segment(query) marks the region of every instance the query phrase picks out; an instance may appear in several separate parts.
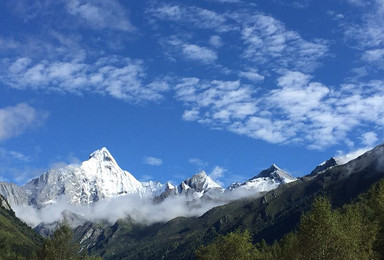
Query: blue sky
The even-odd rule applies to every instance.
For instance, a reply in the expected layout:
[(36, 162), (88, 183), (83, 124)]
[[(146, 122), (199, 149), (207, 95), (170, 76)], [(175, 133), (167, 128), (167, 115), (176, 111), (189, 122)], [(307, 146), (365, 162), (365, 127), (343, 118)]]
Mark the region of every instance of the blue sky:
[(223, 0), (179, 1), (118, 1), (84, 0), (48, 1), (9, 0), (0, 2), (0, 180), (22, 184), (50, 168), (86, 160), (91, 152), (104, 146), (108, 148), (122, 168), (129, 171), (140, 180), (170, 181), (177, 183), (203, 169), (225, 187), (234, 181), (243, 181), (274, 163), (296, 176), (307, 174), (318, 164), (333, 156), (342, 156), (369, 148), (383, 142), (384, 106), (384, 0), (343, 0), (261, 1)]

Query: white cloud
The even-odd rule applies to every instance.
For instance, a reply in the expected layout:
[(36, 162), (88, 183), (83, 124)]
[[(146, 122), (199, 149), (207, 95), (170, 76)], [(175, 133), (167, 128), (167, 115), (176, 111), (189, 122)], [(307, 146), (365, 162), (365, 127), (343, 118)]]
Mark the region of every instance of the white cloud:
[(52, 61), (43, 60), (39, 62), (35, 62), (29, 58), (21, 58), (4, 64), (3, 71), (0, 75), (0, 81), (16, 89), (30, 89), (73, 93), (80, 94), (90, 92), (109, 95), (115, 98), (124, 100), (131, 103), (138, 103), (148, 101), (157, 101), (163, 98), (162, 93), (169, 89), (168, 84), (164, 81), (158, 80), (145, 85), (143, 82), (145, 75), (144, 68), (140, 60), (135, 60), (113, 56), (110, 56), (98, 59), (95, 63), (89, 64), (78, 60), (66, 61)]
[(289, 138), (295, 134), (295, 128), (289, 127), (290, 126), (289, 122), (285, 121), (278, 120), (274, 120), (266, 118), (254, 116), (245, 121), (236, 121), (228, 126), (228, 130), (238, 134), (248, 136), (252, 138), (266, 141), (270, 143), (280, 143), (285, 142)]
[(206, 47), (199, 46), (194, 44), (183, 44), (182, 48), (182, 52), (185, 58), (189, 59), (190, 60), (195, 60), (200, 61), (205, 63), (209, 63), (213, 62), (217, 59), (217, 55), (216, 52)]
[(5, 149), (5, 148), (0, 147), (0, 158), (1, 162), (7, 161), (11, 161), (26, 162), (30, 161), (30, 157), (19, 152)]
[(221, 37), (217, 35), (214, 35), (210, 37), (209, 41), (210, 45), (211, 45), (217, 48), (221, 47), (223, 45)]
[(356, 50), (361, 51), (361, 59), (365, 62), (364, 69), (375, 71), (378, 69), (384, 70), (384, 4), (382, 0), (364, 1), (350, 0), (349, 2), (359, 6), (360, 12), (364, 13), (360, 16), (360, 20), (357, 24), (355, 21), (344, 24), (344, 32), (349, 45), (354, 46)]
[(336, 159), (340, 164), (344, 164), (349, 162), (350, 161), (355, 159), (361, 155), (372, 149), (372, 147), (366, 147), (364, 148), (360, 148), (356, 150), (350, 152), (346, 154), (345, 155), (342, 151), (338, 151), (338, 154), (336, 155)]
[(220, 166), (215, 166), (209, 175), (213, 180), (221, 186), (223, 186), (222, 180), (221, 182), (220, 180), (221, 178), (225, 176), (224, 175), (227, 171), (228, 170)]
[[(44, 121), (48, 115), (46, 112), (37, 110), (26, 103), (20, 103), (14, 106), (10, 106), (0, 109), (0, 141), (15, 137), (31, 129), (35, 129), (40, 126)], [(19, 155), (13, 154), (17, 157)]]
[(353, 5), (360, 6), (364, 6), (366, 5), (368, 1), (360, 0), (345, 0), (348, 2)]
[(215, 180), (223, 177), (225, 172), (228, 170), (224, 168), (219, 166), (215, 166), (213, 170), (212, 171), (209, 176), (213, 179)]
[(330, 89), (319, 83), (309, 83), (309, 78), (304, 74), (296, 72), (289, 72), (279, 78), (279, 85), (281, 88), (273, 90), (269, 93), (268, 102), (271, 102), (274, 107), (280, 107), (284, 113), (288, 113), (290, 119), (299, 120), (304, 120), (308, 119), (311, 120), (311, 111), (317, 110), (321, 107), (323, 99), (330, 93)]
[(162, 159), (154, 157), (146, 157), (143, 159), (143, 163), (146, 164), (153, 166), (159, 166), (163, 164), (163, 163)]
[[(347, 84), (332, 89), (318, 82), (312, 81), (310, 75), (295, 71), (286, 71), (277, 79), (277, 87), (260, 93), (262, 89), (256, 89), (236, 81), (206, 81), (195, 78), (185, 78), (175, 87), (177, 99), (182, 101), (187, 108), (184, 113), (183, 120), (195, 121), (213, 128), (220, 128), (239, 134), (273, 143), (294, 143), (305, 145), (311, 149), (322, 149), (337, 144), (347, 142), (348, 136), (352, 131), (364, 131), (366, 125), (373, 125), (380, 129), (384, 127), (384, 81), (374, 81), (357, 84)], [(369, 133), (362, 136), (366, 144), (375, 140), (375, 133)]]
[(380, 48), (378, 49), (374, 49), (365, 51), (363, 54), (362, 59), (369, 62), (373, 62), (377, 61), (384, 60), (384, 48)]
[(252, 70), (244, 71), (239, 72), (239, 76), (247, 79), (253, 82), (259, 82), (264, 80), (264, 76), (259, 74), (257, 71), (258, 70), (250, 69)]
[(374, 132), (365, 132), (361, 137), (362, 144), (366, 146), (367, 147), (371, 147), (375, 145), (377, 143), (378, 139), (377, 134)]
[(198, 158), (190, 158), (189, 161), (189, 163), (193, 164), (199, 167), (199, 171), (200, 170), (205, 167), (207, 166), (207, 162), (204, 161)]
[(304, 40), (297, 32), (286, 30), (284, 24), (270, 16), (257, 14), (244, 23), (242, 31), (242, 38), (246, 46), (244, 53), (245, 58), (254, 62), (259, 66), (267, 67), (273, 70), (288, 68), (292, 70), (299, 70), (305, 72), (311, 71), (319, 65), (319, 60), (327, 54), (328, 50), (327, 44), (323, 41), (318, 40), (310, 41)]
[(14, 206), (13, 209), (18, 217), (33, 227), (42, 222), (48, 223), (52, 223), (63, 219), (62, 212), (68, 210), (80, 215), (87, 221), (98, 221), (103, 220), (108, 221), (113, 224), (119, 219), (129, 216), (136, 222), (146, 224), (150, 224), (158, 222), (165, 222), (177, 217), (183, 216), (187, 217), (200, 216), (214, 206), (222, 205), (224, 203), (214, 203), (206, 202), (202, 203), (199, 200), (187, 203), (184, 197), (172, 197), (167, 199), (160, 203), (156, 203), (150, 199), (144, 199), (134, 195), (126, 195), (113, 198), (104, 199), (91, 206), (87, 205), (70, 205), (65, 198), (59, 198), (56, 203), (47, 206), (39, 210), (32, 206)]
[(198, 110), (193, 109), (191, 110), (185, 110), (182, 116), (182, 119), (186, 121), (194, 121), (198, 119), (200, 117), (199, 112)]
[(82, 22), (84, 22), (91, 27), (97, 29), (113, 29), (125, 31), (132, 31), (134, 28), (130, 22), (127, 18), (128, 16), (123, 7), (119, 3), (118, 1), (112, 0), (107, 1), (109, 2), (98, 0), (89, 1), (87, 0), (71, 0), (66, 2), (68, 12), (71, 14), (80, 18)]
[(227, 24), (227, 20), (225, 16), (210, 10), (194, 6), (185, 7), (180, 5), (163, 4), (150, 8), (147, 12), (153, 17), (157, 19), (163, 20), (174, 21), (185, 25), (203, 29), (212, 29), (221, 32), (229, 31), (234, 29), (232, 26)]
[(216, 80), (208, 82), (202, 82), (195, 78), (185, 78), (182, 82), (176, 85), (176, 98), (183, 101), (187, 104), (192, 107), (193, 117), (189, 117), (190, 120), (197, 118), (198, 115), (197, 110), (201, 111), (202, 118), (198, 119), (202, 122), (219, 123), (226, 123), (235, 118), (242, 119), (255, 113), (257, 109), (254, 98), (252, 97), (253, 91), (250, 87), (245, 86), (241, 86), (239, 81), (220, 81)]

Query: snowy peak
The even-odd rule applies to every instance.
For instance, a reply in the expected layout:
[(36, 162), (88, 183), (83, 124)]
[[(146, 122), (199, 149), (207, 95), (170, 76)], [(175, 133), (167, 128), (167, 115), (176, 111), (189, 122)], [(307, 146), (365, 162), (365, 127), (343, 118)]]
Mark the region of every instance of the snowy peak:
[(209, 190), (207, 189), (215, 188), (222, 189), (222, 187), (211, 179), (206, 173), (205, 171), (201, 171), (201, 172), (194, 175), (190, 178), (185, 180), (183, 183), (187, 185), (192, 188), (198, 192), (203, 192)]
[(28, 194), (30, 194), (30, 203), (38, 206), (42, 206), (53, 203), (64, 196), (68, 199), (71, 204), (93, 204), (101, 199), (114, 197), (126, 194), (137, 194), (141, 196), (149, 196), (157, 192), (161, 185), (154, 183), (141, 183), (132, 175), (128, 172), (121, 169), (109, 151), (104, 147), (90, 154), (89, 159), (83, 162), (80, 166), (76, 165), (69, 165), (59, 169), (50, 170), (39, 177), (32, 180), (24, 186)]
[(94, 152), (90, 154), (89, 159), (94, 159), (100, 162), (111, 162), (115, 164), (117, 164), (115, 160), (111, 154), (106, 147), (102, 147), (101, 149), (97, 150)]
[(262, 171), (254, 177), (242, 183), (233, 183), (226, 189), (226, 193), (231, 192), (238, 197), (242, 197), (249, 196), (251, 193), (254, 194), (267, 192), (271, 190), (276, 189), (279, 185), (295, 181), (296, 179), (280, 168), (274, 164), (268, 168)]
[(328, 160), (322, 163), (315, 168), (309, 175), (309, 176), (313, 176), (316, 175), (321, 172), (330, 168), (342, 164), (334, 157), (333, 157)]
[(293, 181), (296, 180), (296, 179), (285, 171), (279, 168), (277, 165), (273, 164), (273, 165), (269, 167), (269, 168), (262, 171), (257, 175), (253, 178), (250, 180), (258, 178), (268, 178), (275, 179), (283, 183), (288, 183)]

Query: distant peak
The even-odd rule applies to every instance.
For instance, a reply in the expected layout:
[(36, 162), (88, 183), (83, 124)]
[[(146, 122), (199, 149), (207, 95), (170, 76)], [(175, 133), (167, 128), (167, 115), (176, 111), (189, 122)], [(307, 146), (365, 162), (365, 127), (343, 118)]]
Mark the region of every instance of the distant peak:
[(170, 190), (175, 188), (174, 187), (170, 182), (167, 182), (166, 185), (166, 189)]
[(188, 186), (193, 188), (197, 190), (197, 191), (201, 191), (206, 190), (210, 188), (221, 188), (221, 186), (211, 179), (211, 177), (204, 171), (202, 171), (194, 175), (190, 178), (185, 180), (183, 183), (187, 184)]
[(262, 171), (252, 179), (265, 177), (274, 178), (275, 178), (287, 181), (296, 179), (285, 171), (281, 169), (275, 164), (269, 167), (269, 168)]
[(89, 159), (93, 158), (99, 161), (110, 161), (115, 162), (114, 158), (113, 157), (106, 147), (102, 147), (102, 148), (97, 150), (90, 154)]
[(326, 161), (325, 161), (316, 167), (309, 175), (309, 176), (313, 176), (319, 173), (320, 172), (324, 171), (328, 169), (341, 164), (337, 158), (333, 157), (331, 157), (331, 158)]
[(195, 174), (192, 178), (197, 177), (208, 177), (207, 173), (203, 170), (200, 172)]
[(272, 164), (269, 168), (269, 170), (281, 170), (276, 164)]

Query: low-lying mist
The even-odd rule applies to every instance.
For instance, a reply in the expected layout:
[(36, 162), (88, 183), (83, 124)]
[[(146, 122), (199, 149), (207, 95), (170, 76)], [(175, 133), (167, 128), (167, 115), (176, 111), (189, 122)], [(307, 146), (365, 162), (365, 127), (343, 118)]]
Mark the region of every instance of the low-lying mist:
[(60, 198), (56, 203), (51, 204), (39, 209), (33, 206), (14, 206), (13, 209), (18, 217), (24, 221), (29, 225), (34, 227), (41, 223), (52, 223), (63, 219), (63, 211), (67, 210), (78, 215), (86, 221), (95, 222), (105, 220), (111, 223), (115, 223), (118, 219), (130, 216), (136, 222), (146, 224), (150, 224), (158, 222), (164, 222), (179, 216), (191, 217), (194, 216), (200, 216), (213, 207), (224, 204), (224, 202), (215, 202), (195, 200), (187, 202), (184, 197), (176, 197), (168, 198), (161, 202), (156, 203), (152, 200), (148, 199), (144, 199), (134, 195), (127, 195), (114, 198), (104, 199), (92, 205), (71, 205), (65, 197)]
[(91, 205), (76, 205), (70, 204), (68, 199), (63, 196), (56, 200), (56, 202), (39, 209), (32, 205), (13, 206), (13, 209), (18, 217), (24, 221), (30, 226), (34, 227), (42, 223), (52, 223), (63, 220), (63, 211), (69, 211), (77, 215), (81, 219), (69, 224), (75, 226), (87, 221), (95, 222), (102, 221), (107, 221), (113, 224), (119, 219), (129, 217), (135, 222), (143, 224), (150, 224), (158, 222), (165, 222), (176, 217), (198, 217), (214, 207), (228, 203), (231, 201), (247, 197), (257, 197), (261, 194), (247, 190), (243, 190), (242, 192), (238, 191), (234, 192), (223, 193), (220, 200), (213, 200), (199, 199), (189, 200), (184, 196), (169, 197), (161, 202), (155, 202), (151, 199), (147, 198), (142, 198), (137, 195), (127, 195), (111, 198), (103, 199)]

